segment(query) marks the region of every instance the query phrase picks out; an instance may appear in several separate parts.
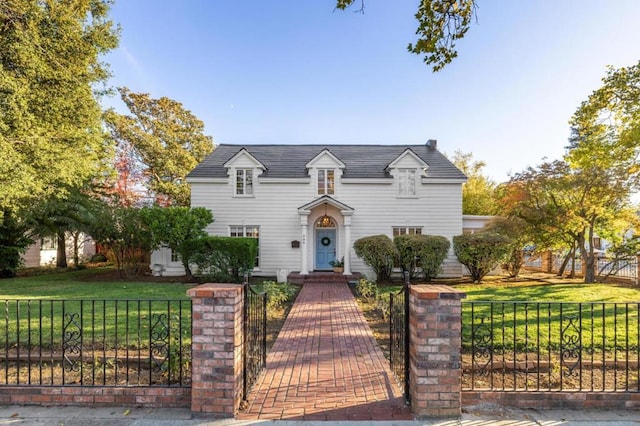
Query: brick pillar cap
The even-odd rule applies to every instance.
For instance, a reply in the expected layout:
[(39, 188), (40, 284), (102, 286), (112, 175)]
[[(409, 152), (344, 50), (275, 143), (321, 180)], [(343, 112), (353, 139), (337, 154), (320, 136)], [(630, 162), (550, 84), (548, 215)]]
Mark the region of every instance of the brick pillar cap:
[(238, 284), (222, 283), (206, 283), (187, 290), (187, 295), (193, 298), (195, 297), (202, 298), (202, 297), (206, 298), (220, 296), (228, 296), (236, 294), (242, 290), (242, 285)]
[(410, 291), (413, 296), (419, 299), (462, 299), (467, 297), (466, 293), (457, 290), (447, 285), (410, 285)]

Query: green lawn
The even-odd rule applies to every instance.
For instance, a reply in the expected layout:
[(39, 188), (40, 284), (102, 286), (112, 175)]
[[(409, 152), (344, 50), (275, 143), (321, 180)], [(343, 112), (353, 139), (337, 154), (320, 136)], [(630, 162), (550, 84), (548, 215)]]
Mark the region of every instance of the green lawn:
[[(584, 284), (576, 280), (559, 279), (552, 283), (523, 279), (513, 282), (490, 276), (483, 284), (458, 283), (449, 280), (445, 283), (466, 293), (467, 297), (463, 301), (463, 345), (468, 351), (473, 341), (476, 347), (483, 345), (498, 349), (525, 351), (535, 351), (539, 346), (543, 352), (568, 347), (572, 345), (587, 350), (624, 351), (628, 350), (637, 351), (640, 338), (640, 288), (610, 284)], [(400, 286), (386, 286), (379, 289), (380, 296), (388, 300), (388, 294), (400, 290)]]
[(83, 345), (105, 342), (108, 346), (147, 347), (155, 340), (174, 340), (182, 338), (190, 341), (191, 307), (185, 291), (192, 286), (178, 283), (144, 282), (116, 279), (93, 281), (89, 277), (109, 273), (113, 270), (85, 270), (28, 277), (0, 280), (0, 347), (9, 348), (35, 345), (45, 348), (55, 348), (61, 344), (63, 332), (68, 336), (67, 340)]
[(481, 340), (494, 348), (516, 349), (520, 351), (546, 351), (578, 348), (589, 351), (637, 351), (640, 338), (640, 289), (611, 284), (555, 283), (526, 282), (514, 283), (497, 282), (482, 285), (474, 284), (457, 285), (456, 288), (467, 293), (467, 298), (463, 303), (463, 339), (465, 347), (470, 348), (472, 342), (482, 345)]
[(59, 273), (55, 273), (44, 275), (0, 280), (0, 299), (11, 299), (16, 298), (29, 299), (163, 299), (187, 300), (186, 290), (192, 286), (178, 283), (144, 282), (121, 279), (114, 279), (107, 281), (91, 281), (90, 277), (101, 274), (113, 272), (112, 268), (101, 268)]

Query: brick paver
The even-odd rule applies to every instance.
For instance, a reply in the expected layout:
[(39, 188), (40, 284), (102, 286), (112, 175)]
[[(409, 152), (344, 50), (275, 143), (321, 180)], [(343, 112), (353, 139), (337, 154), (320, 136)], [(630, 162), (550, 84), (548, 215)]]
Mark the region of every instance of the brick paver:
[(236, 418), (241, 419), (335, 420), (413, 420), (410, 410), (405, 404), (400, 390), (389, 369), (388, 362), (377, 345), (370, 329), (351, 292), (346, 284), (305, 284), (302, 289), (267, 359), (267, 366), (248, 398), (248, 406)]

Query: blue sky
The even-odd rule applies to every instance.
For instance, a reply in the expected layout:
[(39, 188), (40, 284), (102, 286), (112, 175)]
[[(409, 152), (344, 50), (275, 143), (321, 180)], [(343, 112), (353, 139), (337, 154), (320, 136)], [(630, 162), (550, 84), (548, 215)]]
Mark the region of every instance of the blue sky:
[[(415, 38), (417, 0), (365, 0), (365, 14), (334, 10), (334, 0), (117, 0), (110, 15), (122, 28), (120, 47), (105, 57), (113, 74), (110, 84), (177, 100), (199, 117), (216, 144), (419, 144), (437, 138), (439, 149), (449, 155), (458, 149), (488, 163), (483, 172), (498, 183), (540, 161), (562, 157), (569, 133), (568, 120), (582, 101), (600, 85), (608, 64), (615, 67), (632, 65), (640, 61), (640, 0), (478, 0), (478, 21), (458, 44), (459, 58), (435, 75), (419, 56), (407, 53), (405, 46)], [(125, 113), (122, 103), (115, 98), (103, 102)]]

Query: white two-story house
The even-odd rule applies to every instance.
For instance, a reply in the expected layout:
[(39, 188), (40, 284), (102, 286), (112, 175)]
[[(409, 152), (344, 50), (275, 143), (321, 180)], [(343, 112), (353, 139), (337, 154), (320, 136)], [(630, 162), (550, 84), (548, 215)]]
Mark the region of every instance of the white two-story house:
[[(373, 235), (432, 234), (449, 238), (462, 233), (462, 185), (466, 179), (465, 175), (437, 150), (436, 140), (423, 145), (221, 145), (188, 175), (187, 180), (191, 186), (191, 206), (211, 209), (215, 220), (206, 230), (212, 235), (257, 238), (259, 247), (254, 272), (256, 276), (275, 276), (280, 272), (296, 271), (304, 275), (314, 271), (331, 270), (331, 261), (344, 258), (344, 275), (359, 271), (373, 279), (372, 272), (354, 253), (353, 242), (360, 238)], [(151, 263), (161, 264), (163, 275), (177, 275), (183, 272), (179, 261), (165, 251), (155, 253)], [(443, 267), (443, 276), (461, 276), (462, 268), (451, 251)]]

